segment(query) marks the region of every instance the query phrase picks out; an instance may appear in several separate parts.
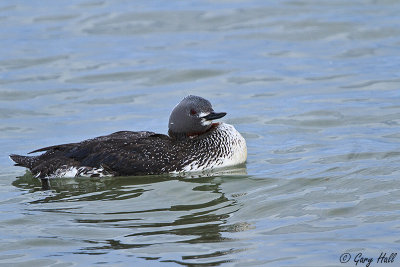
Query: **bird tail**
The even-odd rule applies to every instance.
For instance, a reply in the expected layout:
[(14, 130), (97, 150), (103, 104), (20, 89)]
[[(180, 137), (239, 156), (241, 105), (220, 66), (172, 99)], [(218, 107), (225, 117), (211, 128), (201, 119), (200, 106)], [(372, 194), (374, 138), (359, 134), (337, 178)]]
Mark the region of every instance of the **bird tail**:
[(35, 156), (24, 156), (13, 154), (9, 155), (10, 159), (14, 161), (16, 163), (13, 165), (18, 166), (20, 166), (25, 167), (30, 169), (34, 166), (37, 161), (37, 157)]

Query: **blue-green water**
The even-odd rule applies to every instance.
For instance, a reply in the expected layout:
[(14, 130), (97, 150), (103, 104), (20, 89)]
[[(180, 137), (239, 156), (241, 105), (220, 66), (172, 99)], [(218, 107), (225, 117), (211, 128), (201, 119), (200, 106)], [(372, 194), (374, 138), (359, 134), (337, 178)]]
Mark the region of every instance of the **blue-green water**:
[[(97, 264), (107, 266), (181, 265), (244, 266), (366, 266), (366, 262), (357, 261), (360, 256), (373, 259), (372, 266), (398, 266), (400, 262), (400, 109), (400, 1), (187, 1), (4, 1), (0, 6), (0, 266), (88, 266)], [(162, 176), (95, 179), (58, 179), (51, 182), (51, 191), (41, 191), (40, 183), (8, 160), (9, 153), (23, 154), (44, 146), (79, 141), (120, 130), (147, 130), (166, 133), (169, 113), (177, 102), (190, 93), (210, 99), (216, 110), (229, 113), (223, 120), (234, 125), (248, 141), (248, 160), (246, 166), (204, 177), (178, 177)], [(381, 253), (398, 253), (391, 263), (376, 262)]]

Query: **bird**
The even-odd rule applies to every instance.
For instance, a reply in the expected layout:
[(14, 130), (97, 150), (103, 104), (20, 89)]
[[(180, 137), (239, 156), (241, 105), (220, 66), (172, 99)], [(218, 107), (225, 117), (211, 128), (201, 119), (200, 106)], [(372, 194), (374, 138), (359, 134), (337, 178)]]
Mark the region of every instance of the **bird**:
[(247, 148), (245, 138), (231, 125), (224, 122), (212, 122), (225, 116), (227, 112), (214, 112), (211, 103), (203, 97), (192, 95), (187, 95), (173, 109), (170, 115), (168, 125), (168, 135), (147, 131), (120, 131), (107, 135), (85, 140), (81, 142), (56, 145), (38, 149), (28, 153), (43, 153), (35, 156), (26, 156), (11, 154), (10, 158), (15, 162), (15, 166), (20, 166), (28, 168), (34, 177), (44, 179), (49, 178), (72, 177), (137, 176), (173, 173), (199, 172), (238, 165), (247, 162)]

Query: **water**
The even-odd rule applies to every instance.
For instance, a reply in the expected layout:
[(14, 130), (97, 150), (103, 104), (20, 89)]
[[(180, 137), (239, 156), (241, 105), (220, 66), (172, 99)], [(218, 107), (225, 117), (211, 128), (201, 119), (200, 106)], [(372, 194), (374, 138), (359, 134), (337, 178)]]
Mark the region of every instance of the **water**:
[[(380, 253), (400, 253), (400, 142), (400, 26), (398, 1), (136, 1), (77, 1), (1, 1), (0, 6), (0, 204), (0, 264), (6, 266), (86, 266), (100, 264), (107, 266), (145, 265), (274, 266), (357, 266), (366, 266), (366, 262), (356, 261), (360, 256), (373, 259), (372, 266), (399, 266), (400, 255), (391, 263), (377, 263)], [(177, 102), (187, 94), (201, 95), (212, 102), (216, 110), (229, 112), (223, 121), (234, 125), (247, 140), (249, 154), (246, 166), (204, 176), (171, 177), (165, 176), (53, 180), (49, 191), (42, 191), (40, 183), (20, 168), (13, 166), (7, 155), (13, 153), (23, 154), (44, 146), (78, 141), (120, 130), (150, 130), (166, 134), (169, 113)]]

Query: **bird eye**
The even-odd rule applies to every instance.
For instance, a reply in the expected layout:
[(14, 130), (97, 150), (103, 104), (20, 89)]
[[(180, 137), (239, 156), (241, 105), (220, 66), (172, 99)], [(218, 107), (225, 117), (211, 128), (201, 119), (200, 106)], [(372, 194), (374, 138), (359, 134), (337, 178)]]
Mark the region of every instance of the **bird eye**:
[(191, 115), (194, 115), (198, 113), (193, 109), (191, 109), (190, 112)]

